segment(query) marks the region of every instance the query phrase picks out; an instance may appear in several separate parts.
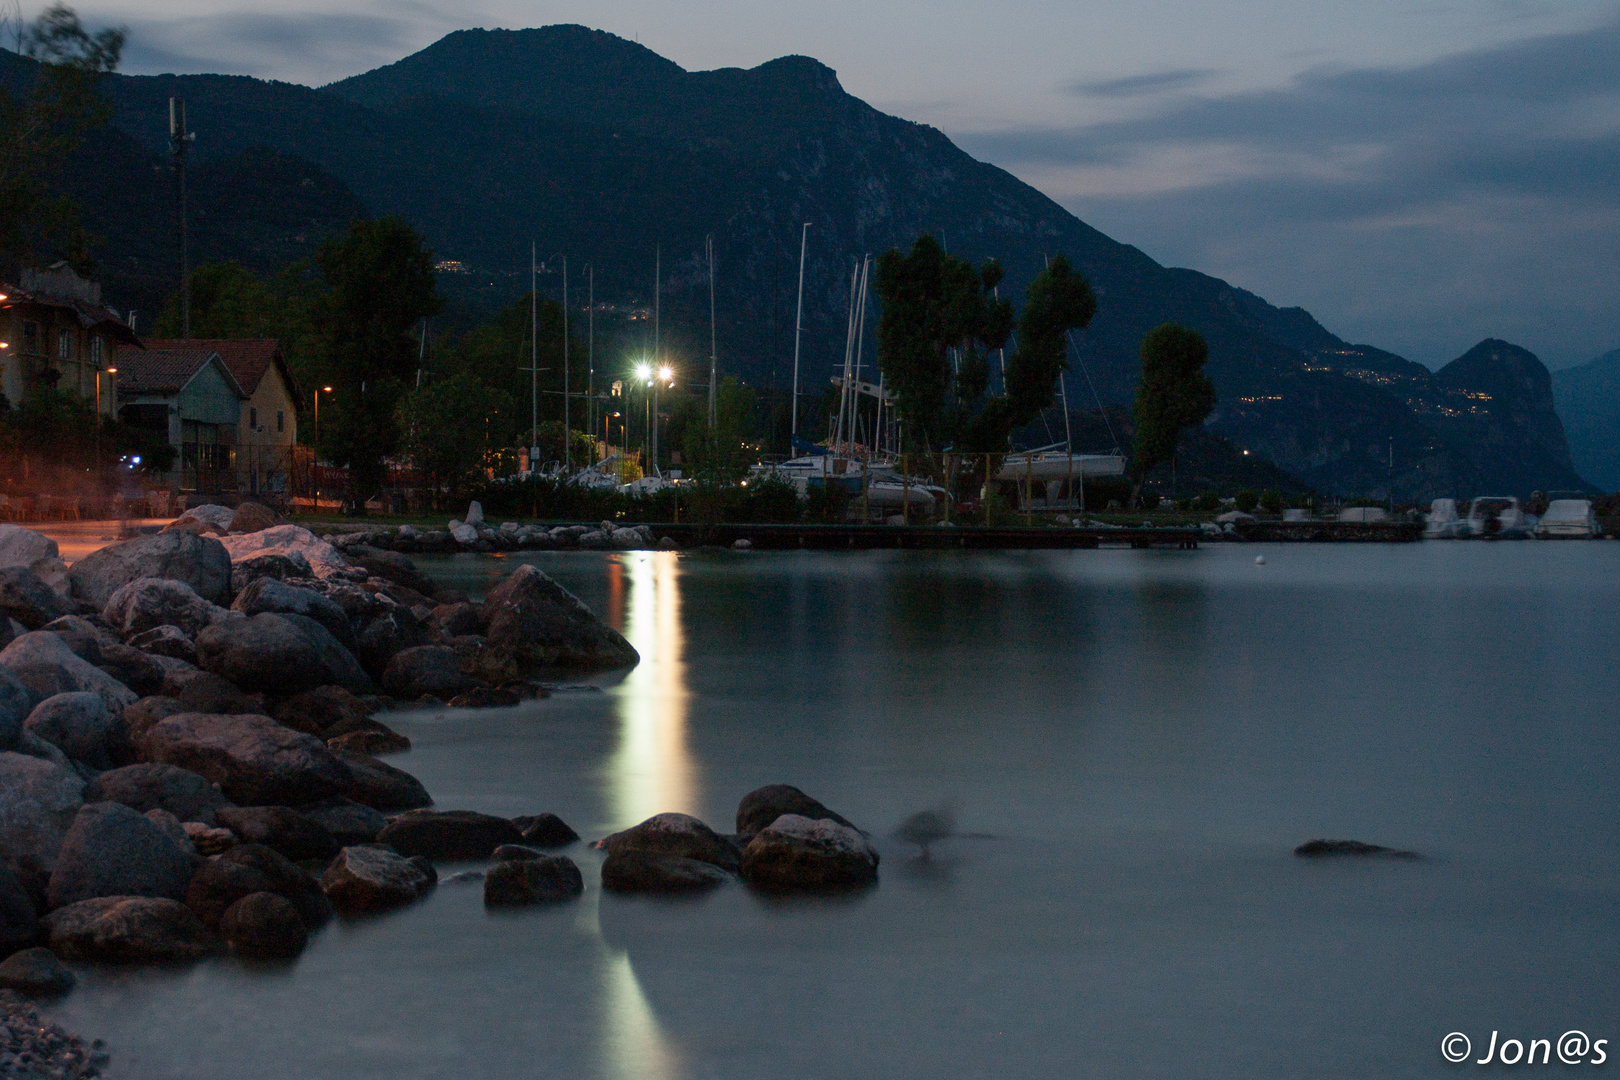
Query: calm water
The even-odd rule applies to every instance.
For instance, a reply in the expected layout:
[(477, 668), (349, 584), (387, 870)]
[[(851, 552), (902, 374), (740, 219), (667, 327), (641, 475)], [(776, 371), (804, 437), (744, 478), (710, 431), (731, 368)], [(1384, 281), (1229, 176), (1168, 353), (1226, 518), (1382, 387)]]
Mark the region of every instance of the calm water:
[[(1620, 543), (1522, 543), (992, 554), (551, 554), (533, 558), (625, 631), (645, 659), (624, 681), (507, 710), (396, 715), (417, 748), (392, 760), (424, 780), (442, 806), (511, 815), (555, 810), (590, 839), (660, 811), (688, 811), (729, 832), (739, 796), (768, 781), (795, 783), (882, 838), (904, 814), (954, 796), (964, 831), (926, 864), (884, 838), (880, 887), (857, 900), (765, 902), (737, 886), (681, 903), (601, 896), (593, 852), (571, 849), (589, 884), (582, 903), (524, 914), (486, 914), (478, 885), (444, 885), (420, 906), (370, 922), (329, 926), (291, 970), (255, 973), (228, 959), (173, 975), (91, 975), (53, 1014), (69, 1026), (110, 1041), (119, 1078), (412, 1078), (1377, 1077), (1456, 1075), (1438, 1051), (1446, 1032), (1468, 1033), (1480, 1058), (1490, 1036), (1555, 1039), (1569, 1028), (1620, 1041), (1619, 667)], [(1305, 863), (1289, 849), (1319, 835), (1421, 849), (1423, 862)], [(427, 564), (474, 592), (513, 562), (461, 556)]]

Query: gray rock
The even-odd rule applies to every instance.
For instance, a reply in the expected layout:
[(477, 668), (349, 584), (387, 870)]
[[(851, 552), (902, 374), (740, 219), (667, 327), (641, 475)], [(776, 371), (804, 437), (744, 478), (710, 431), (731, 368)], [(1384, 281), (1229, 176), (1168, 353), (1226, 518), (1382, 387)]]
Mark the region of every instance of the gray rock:
[[(143, 577), (132, 580), (115, 590), (101, 609), (103, 619), (128, 639), (166, 625), (176, 628), (188, 639), (194, 638), (204, 628), (228, 617), (226, 609), (205, 599), (185, 582), (161, 577)], [(133, 640), (129, 641), (137, 647), (145, 647)]]
[(387, 818), (379, 811), (354, 800), (341, 797), (300, 807), (301, 813), (325, 828), (339, 846), (374, 843), (387, 824)]
[(16, 620), (29, 630), (37, 630), (56, 619), (74, 612), (75, 608), (71, 601), (49, 587), (33, 569), (24, 566), (0, 567), (0, 613)]
[(357, 693), (373, 693), (376, 688), (372, 680), (353, 655), (321, 622), (309, 617), (292, 613), (284, 613), (280, 617), (289, 621), (302, 632), (316, 648), (328, 678), (323, 681)]
[(70, 768), (16, 752), (0, 752), (0, 851), (10, 860), (29, 859), (47, 871), (55, 865), (57, 853), (81, 805), (84, 781)]
[(370, 620), (358, 636), (356, 648), (361, 661), (365, 668), (379, 677), (383, 677), (391, 662), (400, 654), (423, 645), (424, 637), (420, 624), (411, 612), (397, 605), (382, 612)]
[(250, 500), (239, 503), (231, 517), (227, 532), (252, 533), (287, 523), (285, 519), (268, 507), (260, 503)]
[(182, 713), (165, 718), (146, 730), (136, 745), (145, 760), (184, 767), (219, 785), (225, 796), (240, 805), (295, 805), (343, 794), (354, 781), (350, 768), (317, 738), (294, 731), (262, 715), (221, 715)]
[(515, 826), (519, 828), (524, 843), (543, 848), (556, 848), (566, 846), (580, 840), (579, 835), (558, 816), (551, 813), (543, 813), (539, 815), (523, 816), (512, 819)]
[(134, 964), (178, 964), (199, 960), (218, 951), (219, 943), (192, 911), (168, 898), (129, 897), (102, 897), (84, 900), (52, 911), (46, 918), (50, 947), (57, 954), (73, 961)]
[(170, 811), (160, 808), (154, 808), (144, 812), (142, 816), (157, 826), (194, 861), (198, 852), (184, 824)]
[(219, 825), (229, 829), (244, 842), (262, 844), (294, 860), (331, 858), (341, 847), (325, 826), (304, 814), (284, 806), (254, 806), (250, 807), (222, 807), (216, 813), (216, 820)]
[(64, 615), (39, 628), (44, 631), (57, 634), (74, 653), (92, 665), (101, 666), (103, 662), (103, 652), (105, 648), (123, 644), (117, 637), (86, 619), (76, 615)]
[(61, 749), (26, 728), (17, 742), (17, 752), (48, 761), (65, 768), (70, 768), (87, 781), (97, 772), (83, 763), (71, 761)]
[(186, 583), (203, 599), (216, 604), (228, 603), (231, 569), (229, 553), (218, 540), (181, 530), (140, 537), (99, 550), (74, 564), (68, 574), (74, 596), (101, 610), (120, 587), (141, 577), (168, 578)]
[(469, 507), (464, 519), (467, 524), (476, 527), (481, 527), (487, 523), (485, 517), (481, 502), (474, 500), (469, 503)]
[(487, 907), (521, 907), (562, 902), (576, 898), (583, 893), (583, 880), (577, 865), (566, 856), (542, 856), (532, 860), (500, 862), (486, 872), (484, 883), (484, 901)]
[(142, 814), (155, 809), (166, 810), (182, 822), (197, 822), (211, 826), (215, 824), (217, 810), (231, 805), (215, 785), (197, 773), (173, 765), (158, 763), (137, 763), (103, 773), (85, 785), (84, 796), (88, 802), (110, 801), (120, 803)]
[(269, 891), (250, 894), (237, 901), (226, 910), (220, 921), (220, 935), (234, 954), (247, 959), (268, 960), (284, 960), (298, 956), (308, 944), (308, 932), (295, 906), (285, 898)]
[(308, 560), (302, 552), (294, 550), (271, 552), (246, 557), (233, 562), (231, 572), (231, 588), (233, 593), (239, 593), (254, 581), (266, 577), (281, 580), (292, 578), (308, 578), (314, 575)]
[(71, 759), (83, 762), (98, 770), (106, 770), (127, 762), (130, 751), (128, 733), (120, 712), (114, 715), (100, 695), (87, 692), (55, 694), (41, 702), (29, 715), (25, 723), (27, 729), (58, 748)]
[(462, 673), (458, 654), (451, 647), (427, 645), (402, 650), (389, 661), (381, 680), (385, 691), (398, 699), (414, 699), (429, 694), (446, 699), (481, 684), (478, 680)]
[(196, 641), (200, 668), (218, 675), (246, 690), (290, 694), (337, 681), (332, 677), (318, 649), (304, 632), (287, 619), (273, 613), (263, 613), (244, 620), (235, 620), (211, 625), (198, 634)]
[(332, 753), (350, 770), (350, 781), (341, 793), (346, 797), (381, 811), (411, 810), (429, 806), (433, 800), (419, 780), (410, 774), (367, 755), (333, 748)]
[(482, 612), (490, 645), (533, 664), (547, 667), (592, 670), (632, 666), (640, 660), (637, 652), (619, 633), (599, 621), (583, 603), (534, 566), (524, 563), (488, 592)]
[(58, 853), (49, 883), (48, 906), (54, 909), (95, 897), (126, 896), (166, 897), (178, 901), (185, 897), (192, 874), (191, 854), (174, 841), (160, 826), (120, 802), (87, 803), (79, 811)]
[(739, 804), (736, 817), (736, 833), (743, 844), (784, 814), (794, 814), (814, 820), (827, 819), (852, 828), (857, 828), (852, 823), (795, 787), (785, 784), (774, 784), (755, 789), (743, 797)]
[(179, 689), (177, 699), (186, 707), (184, 711), (224, 714), (262, 713), (264, 709), (262, 695), (245, 693), (229, 680), (213, 673), (200, 671), (186, 675)]
[(29, 997), (56, 997), (68, 993), (76, 983), (76, 977), (48, 948), (34, 947), (15, 953), (0, 963), (0, 989), (10, 990)]
[(478, 606), (468, 602), (440, 605), (432, 610), (431, 623), (434, 629), (445, 638), (451, 638), (482, 633), (482, 622)]
[(315, 878), (285, 857), (263, 845), (241, 844), (205, 861), (194, 875), (187, 893), (186, 904), (209, 928), (217, 928), (227, 910), (241, 898), (259, 892), (271, 892), (284, 897), (294, 905), (306, 927), (313, 929), (325, 924), (332, 917), (332, 907)]
[(351, 916), (388, 910), (414, 902), (431, 889), (434, 882), (423, 868), (409, 859), (379, 847), (351, 846), (343, 849), (321, 877), (321, 885), (333, 907), (342, 915)]
[(338, 686), (322, 686), (295, 695), (277, 704), (271, 713), (278, 721), (297, 730), (325, 738), (370, 724), (371, 706), (352, 692)]
[(828, 819), (815, 820), (787, 813), (756, 834), (745, 847), (741, 867), (742, 876), (753, 887), (767, 891), (830, 891), (868, 886), (876, 882), (879, 856), (865, 836), (855, 829)]
[(610, 853), (632, 850), (683, 857), (709, 863), (731, 872), (737, 871), (741, 854), (730, 840), (716, 833), (696, 817), (677, 813), (665, 813), (654, 816), (631, 828), (611, 835), (597, 842), (594, 846)]
[(475, 545), (479, 539), (479, 534), (477, 528), (460, 521), (452, 520), (448, 526), (449, 535), (459, 544), (466, 546)]
[(31, 632), (18, 637), (0, 652), (0, 665), (6, 668), (40, 700), (60, 693), (82, 691), (98, 693), (117, 713), (137, 699), (137, 694), (111, 676), (80, 658), (55, 633)]
[(26, 718), (39, 699), (7, 668), (0, 667), (0, 751), (16, 749), (18, 739), (21, 735)]
[(503, 844), (494, 849), (490, 857), (498, 862), (507, 861), (522, 861), (531, 860), (543, 857), (544, 853), (534, 848), (518, 844)]
[(26, 888), (8, 864), (0, 858), (0, 956), (27, 945), (37, 938), (39, 931), (37, 910)]
[(414, 810), (394, 817), (378, 836), (378, 842), (392, 847), (403, 855), (418, 855), (437, 861), (464, 861), (488, 858), (500, 845), (521, 843), (521, 833), (510, 820), (470, 811)]
[(144, 696), (159, 693), (167, 680), (167, 669), (162, 661), (138, 649), (119, 643), (114, 643), (103, 647), (102, 660), (98, 667), (138, 695)]
[(321, 624), (347, 647), (353, 640), (348, 615), (336, 602), (317, 591), (289, 584), (271, 577), (261, 577), (248, 585), (231, 604), (232, 610), (251, 616), (265, 612), (301, 615), (312, 619)]
[(40, 533), (14, 524), (0, 524), (0, 567), (31, 567), (42, 560), (58, 558), (60, 554), (57, 542)]
[(436, 596), (438, 586), (421, 571), (409, 557), (399, 553), (361, 544), (348, 546), (344, 554), (354, 563), (365, 568), (371, 574), (430, 597)]
[(623, 850), (609, 854), (602, 867), (601, 878), (604, 890), (621, 893), (672, 894), (705, 891), (731, 880), (731, 875), (711, 863), (677, 856), (632, 850)]
[(125, 707), (123, 717), (130, 740), (133, 745), (151, 726), (167, 716), (189, 711), (206, 711), (190, 707), (178, 699), (165, 696), (154, 695), (142, 698), (133, 704)]
[(129, 639), (129, 645), (151, 655), (177, 659), (194, 666), (197, 658), (194, 641), (176, 625), (164, 624), (139, 633)]

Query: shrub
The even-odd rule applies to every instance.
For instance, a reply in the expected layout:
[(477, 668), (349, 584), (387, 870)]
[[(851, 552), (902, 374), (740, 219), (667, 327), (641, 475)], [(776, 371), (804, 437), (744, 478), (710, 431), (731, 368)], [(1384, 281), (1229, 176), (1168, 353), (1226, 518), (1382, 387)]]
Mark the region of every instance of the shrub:
[(1268, 514), (1280, 514), (1284, 508), (1285, 499), (1281, 491), (1274, 489), (1269, 489), (1260, 493), (1259, 504)]
[(1245, 489), (1237, 491), (1234, 498), (1235, 509), (1245, 513), (1252, 513), (1259, 504), (1259, 496), (1252, 490)]
[(1199, 495), (1192, 500), (1192, 509), (1201, 512), (1213, 512), (1219, 510), (1221, 503), (1218, 493), (1209, 491)]

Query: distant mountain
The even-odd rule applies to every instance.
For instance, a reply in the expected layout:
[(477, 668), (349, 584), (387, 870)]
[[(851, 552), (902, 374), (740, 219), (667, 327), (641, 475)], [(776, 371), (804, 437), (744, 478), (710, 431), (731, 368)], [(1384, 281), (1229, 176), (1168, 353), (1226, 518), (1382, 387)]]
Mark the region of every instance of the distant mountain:
[[(787, 56), (752, 69), (688, 72), (635, 43), (573, 25), (530, 30), (456, 32), (402, 61), (320, 89), (228, 76), (113, 77), (106, 82), (116, 127), (156, 154), (165, 148), (168, 96), (186, 96), (200, 164), (267, 150), (304, 161), (347, 188), (373, 213), (397, 212), (422, 229), (439, 254), (493, 275), (526, 271), (529, 243), (594, 266), (598, 301), (651, 306), (654, 246), (662, 247), (664, 338), (675, 357), (706, 357), (708, 309), (704, 235), (716, 237), (722, 367), (758, 382), (784, 386), (791, 367), (800, 224), (812, 221), (806, 279), (803, 387), (816, 395), (842, 357), (851, 262), (933, 230), (954, 254), (1001, 259), (1015, 297), (1052, 254), (1064, 253), (1086, 273), (1099, 296), (1099, 315), (1076, 342), (1085, 370), (1069, 380), (1070, 405), (1118, 404), (1135, 392), (1140, 337), (1159, 322), (1181, 321), (1206, 335), (1220, 401), (1208, 427), (1325, 492), (1381, 494), (1393, 437), (1397, 494), (1420, 497), (1574, 485), (1560, 431), (1518, 420), (1539, 413), (1534, 386), (1511, 377), (1517, 361), (1495, 360), (1505, 395), (1458, 408), (1460, 390), (1407, 360), (1335, 337), (1301, 309), (1277, 309), (1250, 293), (1196, 271), (1168, 268), (1093, 229), (1023, 182), (964, 153), (937, 130), (880, 113), (842, 90), (833, 71), (809, 57)], [(130, 255), (108, 250), (102, 261), (111, 268)], [(333, 220), (331, 202), (310, 219)], [(1502, 471), (1515, 457), (1529, 466)]]
[(1553, 372), (1551, 377), (1552, 393), (1565, 430), (1576, 469), (1585, 477), (1607, 492), (1620, 491), (1620, 349), (1616, 349), (1583, 364)]

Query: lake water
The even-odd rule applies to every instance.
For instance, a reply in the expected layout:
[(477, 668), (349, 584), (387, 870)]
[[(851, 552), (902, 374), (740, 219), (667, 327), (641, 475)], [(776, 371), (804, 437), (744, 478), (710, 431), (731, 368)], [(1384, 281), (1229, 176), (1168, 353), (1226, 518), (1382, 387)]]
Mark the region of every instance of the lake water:
[[(602, 896), (595, 852), (573, 847), (588, 882), (583, 901), (542, 912), (486, 914), (478, 885), (445, 884), (418, 906), (371, 921), (327, 927), (293, 968), (262, 973), (225, 959), (173, 974), (89, 974), (51, 1016), (110, 1043), (119, 1078), (488, 1078), (1385, 1077), (1456, 1075), (1439, 1053), (1443, 1035), (1464, 1032), (1481, 1058), (1492, 1031), (1527, 1042), (1573, 1030), (1620, 1041), (1620, 726), (1620, 543), (1429, 544), (1398, 546), (1209, 546), (1193, 552), (552, 554), (532, 556), (630, 637), (645, 659), (625, 678), (512, 709), (395, 714), (416, 749), (390, 760), (420, 776), (443, 808), (559, 814), (589, 840), (662, 811), (686, 811), (730, 832), (739, 796), (766, 782), (792, 782), (874, 833), (883, 856), (878, 888), (846, 900), (765, 901), (738, 885), (680, 902)], [(904, 815), (955, 798), (963, 832), (925, 863), (887, 834)], [(1290, 849), (1312, 837), (1352, 838), (1422, 851), (1423, 861), (1305, 861)], [(421, 560), (439, 578), (478, 591), (516, 561), (463, 556)]]

